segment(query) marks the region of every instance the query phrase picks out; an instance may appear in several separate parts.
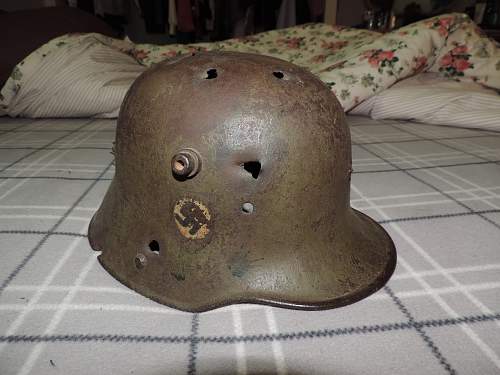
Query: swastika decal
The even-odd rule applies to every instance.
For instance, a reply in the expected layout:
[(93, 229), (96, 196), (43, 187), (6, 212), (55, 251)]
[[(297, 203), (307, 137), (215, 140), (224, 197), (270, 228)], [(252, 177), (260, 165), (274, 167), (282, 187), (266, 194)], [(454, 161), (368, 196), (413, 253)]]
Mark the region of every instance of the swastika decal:
[(177, 201), (174, 208), (174, 215), (175, 221), (180, 232), (183, 236), (189, 239), (202, 239), (206, 237), (210, 231), (210, 224), (211, 216), (207, 207), (202, 203), (191, 198), (184, 198)]

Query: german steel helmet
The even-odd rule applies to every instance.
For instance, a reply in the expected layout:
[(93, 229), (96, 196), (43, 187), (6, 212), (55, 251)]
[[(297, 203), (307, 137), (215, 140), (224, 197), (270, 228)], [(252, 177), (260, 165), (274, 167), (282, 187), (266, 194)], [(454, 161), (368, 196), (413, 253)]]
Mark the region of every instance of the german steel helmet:
[(393, 242), (383, 228), (367, 216), (350, 207), (351, 144), (349, 131), (342, 108), (328, 87), (306, 70), (285, 61), (260, 55), (223, 52), (212, 52), (184, 56), (160, 63), (142, 74), (132, 85), (122, 105), (117, 124), (115, 147), (115, 176), (100, 207), (89, 225), (89, 239), (92, 249), (103, 252), (99, 255), (100, 263), (112, 276), (139, 293), (163, 304), (187, 311), (202, 311), (234, 303), (260, 303), (299, 309), (325, 309), (350, 304), (371, 294), (383, 286), (395, 270), (396, 254)]

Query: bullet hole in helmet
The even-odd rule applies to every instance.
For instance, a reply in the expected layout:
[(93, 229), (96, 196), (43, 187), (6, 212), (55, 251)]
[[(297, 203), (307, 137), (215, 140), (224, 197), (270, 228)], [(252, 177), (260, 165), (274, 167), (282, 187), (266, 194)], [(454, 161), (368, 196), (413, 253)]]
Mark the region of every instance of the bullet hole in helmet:
[(280, 79), (284, 78), (284, 76), (283, 72), (279, 71), (274, 71), (273, 74), (276, 78)]
[(242, 208), (241, 208), (243, 213), (248, 214), (252, 214), (254, 210), (254, 206), (253, 204), (249, 202), (246, 202), (242, 204)]
[(206, 71), (207, 75), (205, 78), (206, 79), (213, 79), (217, 78), (217, 69), (210, 69)]
[(260, 173), (261, 169), (261, 163), (258, 161), (248, 161), (250, 162), (246, 162), (242, 165), (244, 169), (244, 170), (251, 174), (254, 179), (257, 179)]
[(157, 254), (159, 254), (160, 250), (160, 247), (158, 241), (154, 240), (152, 240), (149, 244), (149, 249), (153, 252)]

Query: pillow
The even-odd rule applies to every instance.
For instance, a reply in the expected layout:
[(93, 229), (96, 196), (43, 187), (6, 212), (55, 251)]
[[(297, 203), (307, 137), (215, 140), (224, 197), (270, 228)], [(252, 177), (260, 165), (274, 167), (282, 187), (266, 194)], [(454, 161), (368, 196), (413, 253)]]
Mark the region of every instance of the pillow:
[(365, 115), (377, 120), (389, 119), (404, 120), (440, 125), (447, 125), (471, 128), (477, 128), (500, 131), (500, 95), (494, 90), (483, 86), (475, 82), (457, 81), (444, 77), (437, 73), (422, 73), (401, 81), (389, 88), (369, 98), (350, 111), (350, 114)]
[(59, 117), (117, 117), (120, 106), (126, 93), (133, 82), (146, 68), (127, 52), (132, 49), (132, 44), (96, 33), (87, 33), (83, 34), (66, 34), (50, 41), (26, 58), (22, 66), (18, 66), (18, 74), (7, 82), (0, 92), (0, 116), (4, 115), (36, 118)]
[(0, 89), (4, 85), (16, 65), (32, 52), (53, 38), (69, 33), (79, 32), (86, 33), (95, 32), (109, 36), (116, 37), (116, 32), (103, 21), (87, 12), (72, 7), (48, 7), (39, 9), (1, 13), (0, 14)]

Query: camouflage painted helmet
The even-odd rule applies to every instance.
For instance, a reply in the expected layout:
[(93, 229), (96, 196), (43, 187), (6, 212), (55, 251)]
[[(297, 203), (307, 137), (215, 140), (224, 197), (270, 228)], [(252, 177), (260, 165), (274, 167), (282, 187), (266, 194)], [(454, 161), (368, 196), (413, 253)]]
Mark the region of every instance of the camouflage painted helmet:
[(395, 246), (384, 229), (367, 216), (350, 207), (351, 144), (349, 131), (342, 108), (328, 87), (306, 70), (279, 59), (251, 54), (220, 52), (194, 54), (159, 63), (141, 75), (131, 87), (122, 105), (117, 125), (115, 149), (116, 172), (108, 191), (89, 228), (89, 240), (93, 249), (101, 252), (99, 259), (104, 268), (123, 284), (160, 303), (187, 311), (202, 311), (234, 303), (260, 303), (299, 309), (327, 309), (349, 304), (368, 296), (383, 286), (394, 271), (396, 260)]

